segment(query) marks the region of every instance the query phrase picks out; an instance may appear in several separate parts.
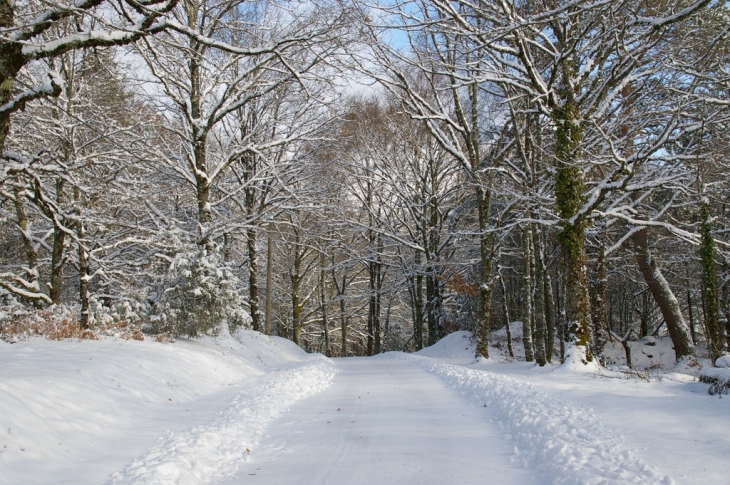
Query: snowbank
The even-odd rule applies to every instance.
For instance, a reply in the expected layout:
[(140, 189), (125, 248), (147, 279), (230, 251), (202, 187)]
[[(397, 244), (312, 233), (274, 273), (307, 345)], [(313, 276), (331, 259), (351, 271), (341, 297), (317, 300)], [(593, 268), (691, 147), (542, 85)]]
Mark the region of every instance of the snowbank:
[(258, 441), (267, 425), (295, 402), (317, 393), (331, 385), (337, 369), (331, 361), (319, 355), (312, 362), (297, 368), (267, 376), (265, 382), (241, 393), (223, 414), (210, 423), (179, 434), (170, 432), (168, 437), (149, 449), (142, 457), (112, 477), (111, 484), (208, 484), (233, 476)]
[[(172, 345), (144, 341), (104, 339), (96, 341), (51, 341), (40, 338), (14, 344), (0, 343), (0, 454), (0, 484), (33, 484), (66, 483), (75, 485), (105, 483), (111, 474), (130, 464), (144, 450), (170, 431), (177, 434), (198, 426), (210, 426), (211, 419), (230, 406), (240, 412), (246, 398), (241, 392), (259, 385), (274, 385), (263, 377), (271, 371), (284, 376), (289, 368), (301, 373), (312, 364), (308, 355), (289, 341), (242, 330), (233, 338), (190, 340), (181, 339)], [(320, 389), (324, 380), (313, 377)]]
[(436, 357), (445, 360), (457, 362), (467, 362), (474, 361), (474, 344), (471, 338), (471, 333), (464, 331), (457, 331), (444, 337), (431, 347), (426, 347), (415, 354), (426, 357)]
[(617, 484), (670, 484), (675, 482), (668, 477), (662, 477), (640, 459), (622, 446), (621, 438), (603, 427), (595, 415), (573, 403), (556, 398), (525, 382), (490, 372), (439, 362), (429, 358), (403, 355), (424, 369), (441, 377), (452, 387), (457, 389), (475, 404), (489, 408), (505, 431), (505, 437), (515, 441), (514, 455), (524, 466), (535, 467), (543, 472), (553, 484), (568, 485)]

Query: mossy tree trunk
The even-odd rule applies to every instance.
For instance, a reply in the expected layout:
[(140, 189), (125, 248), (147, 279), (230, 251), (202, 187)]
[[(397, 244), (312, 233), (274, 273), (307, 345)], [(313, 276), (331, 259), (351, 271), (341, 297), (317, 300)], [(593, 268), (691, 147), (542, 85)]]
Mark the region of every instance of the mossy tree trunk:
[(709, 211), (709, 204), (707, 200), (703, 200), (700, 207), (701, 229), (701, 237), (700, 254), (702, 270), (702, 290), (706, 324), (708, 331), (708, 346), (714, 361), (725, 353), (725, 330), (720, 321), (717, 277), (716, 252), (714, 240), (712, 234), (712, 221)]
[(585, 348), (586, 359), (590, 362), (593, 358), (589, 347), (590, 337), (590, 309), (586, 269), (587, 261), (585, 249), (585, 238), (586, 216), (580, 213), (584, 200), (584, 175), (580, 165), (580, 148), (582, 140), (582, 129), (580, 125), (580, 115), (577, 105), (566, 95), (565, 105), (554, 108), (553, 117), (556, 127), (556, 158), (557, 168), (555, 178), (555, 194), (561, 229), (558, 238), (562, 253), (564, 267), (566, 322), (576, 346)]

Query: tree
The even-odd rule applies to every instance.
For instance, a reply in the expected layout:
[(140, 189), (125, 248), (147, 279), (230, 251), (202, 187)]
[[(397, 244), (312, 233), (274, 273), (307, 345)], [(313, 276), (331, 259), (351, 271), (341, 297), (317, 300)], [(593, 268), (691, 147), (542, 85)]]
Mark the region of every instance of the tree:
[[(28, 86), (25, 90), (18, 92), (16, 84), (22, 69), (36, 61), (55, 58), (73, 50), (97, 47), (130, 44), (148, 35), (163, 31), (167, 26), (163, 16), (177, 5), (177, 0), (151, 0), (142, 8), (136, 1), (124, 0), (112, 6), (109, 0), (83, 0), (73, 4), (38, 2), (33, 1), (16, 3), (7, 1), (0, 4), (0, 28), (4, 32), (0, 39), (0, 154), (4, 150), (11, 123), (11, 115), (24, 108), (28, 102), (40, 98), (60, 95), (65, 81), (53, 69), (46, 72), (47, 81)], [(73, 25), (75, 29), (64, 29), (63, 25)]]

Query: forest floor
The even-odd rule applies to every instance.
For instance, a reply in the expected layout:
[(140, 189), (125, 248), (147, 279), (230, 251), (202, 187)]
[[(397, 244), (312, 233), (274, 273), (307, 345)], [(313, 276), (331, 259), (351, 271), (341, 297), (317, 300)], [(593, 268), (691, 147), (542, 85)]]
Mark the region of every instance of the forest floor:
[(397, 483), (405, 485), (489, 483), (500, 484), (726, 484), (730, 471), (730, 399), (707, 395), (707, 386), (689, 375), (672, 372), (655, 373), (647, 379), (630, 379), (618, 372), (572, 365), (538, 365), (509, 361), (494, 347), (491, 360), (476, 362), (468, 335), (459, 331), (418, 354), (390, 353), (368, 358), (329, 359), (304, 353), (288, 341), (240, 331), (235, 338), (179, 341), (174, 344), (112, 340), (51, 342), (40, 339), (10, 345), (0, 342), (0, 484), (283, 484), (334, 484)]

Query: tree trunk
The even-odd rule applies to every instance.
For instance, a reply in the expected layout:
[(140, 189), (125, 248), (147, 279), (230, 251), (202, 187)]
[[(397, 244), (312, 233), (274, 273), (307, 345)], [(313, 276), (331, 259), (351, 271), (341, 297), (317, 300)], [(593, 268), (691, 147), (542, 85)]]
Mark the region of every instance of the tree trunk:
[(51, 264), (51, 270), (49, 290), (49, 296), (54, 304), (59, 304), (62, 288), (63, 268), (65, 264), (64, 251), (65, 238), (66, 233), (57, 227), (54, 226)]
[(711, 219), (709, 212), (709, 203), (703, 199), (700, 216), (702, 220), (700, 253), (702, 270), (702, 290), (706, 325), (709, 333), (708, 338), (708, 346), (712, 356), (713, 362), (725, 353), (725, 327), (720, 323), (719, 304), (719, 298), (717, 282), (717, 267), (715, 259), (716, 255), (714, 240), (712, 236)]
[(480, 183), (476, 190), (479, 215), (480, 241), (480, 304), (479, 321), (477, 331), (477, 343), (475, 353), (477, 357), (489, 358), (489, 328), (491, 320), (491, 297), (492, 293), (491, 284), (491, 269), (492, 259), (494, 254), (492, 236), (489, 230), (490, 192), (483, 190)]
[(552, 284), (550, 275), (548, 274), (546, 269), (545, 280), (545, 309), (547, 333), (545, 342), (547, 362), (552, 362), (552, 358), (554, 350), (555, 328), (556, 330), (555, 321), (555, 309)]
[(636, 253), (636, 259), (641, 273), (663, 315), (673, 343), (677, 360), (683, 357), (694, 357), (695, 355), (689, 331), (685, 323), (677, 300), (667, 282), (658, 268), (648, 248), (648, 231), (645, 227), (635, 233), (632, 237)]
[(271, 335), (272, 307), (273, 271), (273, 243), (271, 231), (270, 229), (267, 236), (267, 271), (266, 294), (266, 308), (265, 331), (266, 335)]
[(422, 276), (420, 275), (417, 275), (408, 277), (411, 300), (412, 315), (414, 330), (413, 336), (414, 344), (414, 351), (420, 351), (423, 347), (423, 315)]
[(18, 187), (21, 181), (17, 180), (16, 185), (13, 190), (14, 194), (14, 203), (17, 221), (17, 226), (21, 235), (24, 250), (26, 254), (27, 268), (24, 268), (26, 274), (22, 284), (23, 296), (37, 305), (42, 301), (49, 304), (51, 303), (51, 299), (41, 292), (40, 285), (40, 277), (38, 265), (38, 254), (33, 242), (31, 223), (27, 217), (23, 200), (24, 196)]
[(258, 277), (257, 254), (256, 245), (257, 231), (253, 228), (248, 228), (246, 232), (247, 238), (248, 258), (249, 280), (249, 302), (252, 321), (252, 329), (255, 331), (261, 331), (261, 317), (259, 307)]
[(324, 336), (324, 352), (325, 356), (330, 357), (330, 346), (329, 325), (327, 308), (326, 287), (326, 273), (324, 252), (322, 252), (320, 256), (320, 276), (319, 281), (321, 313), (322, 317), (322, 324)]
[(607, 282), (605, 256), (605, 247), (602, 242), (596, 262), (595, 278), (591, 294), (591, 302), (593, 333), (593, 351), (595, 355), (601, 354), (608, 338), (607, 332), (608, 326), (607, 320), (606, 299)]
[[(81, 307), (80, 320), (79, 325), (81, 329), (88, 329), (90, 324), (89, 280), (89, 267), (87, 254), (82, 244), (80, 242), (78, 247), (79, 267), (79, 295)], [(79, 221), (77, 228), (78, 241), (82, 241), (84, 236), (84, 230), (83, 223)]]
[[(12, 99), (15, 86), (14, 82), (17, 75), (23, 65), (22, 42), (12, 42), (4, 39), (0, 39), (0, 106), (4, 105)], [(10, 31), (14, 26), (14, 16), (15, 2), (7, 1), (2, 1), (0, 4), (0, 28), (6, 31)], [(0, 112), (0, 155), (4, 150), (4, 146), (10, 127), (10, 111), (6, 110)]]
[(534, 312), (535, 332), (534, 337), (535, 359), (539, 366), (543, 366), (547, 363), (545, 342), (547, 331), (546, 327), (545, 308), (545, 304), (544, 259), (542, 253), (542, 247), (539, 230), (535, 226), (531, 232), (534, 250), (533, 255), (535, 271)]
[(514, 358), (514, 352), (513, 348), (511, 328), (510, 321), (509, 309), (507, 301), (507, 292), (503, 277), (500, 280), (502, 295), (503, 312), (505, 316), (506, 323), (506, 327), (507, 343), (508, 353), (511, 358)]
[[(556, 205), (561, 219), (561, 230), (558, 237), (562, 252), (565, 275), (565, 302), (567, 326), (577, 347), (584, 347), (587, 361), (593, 361), (589, 345), (590, 337), (590, 310), (586, 269), (587, 260), (585, 250), (585, 217), (578, 216), (583, 203), (584, 182), (582, 170), (578, 165), (580, 147), (582, 140), (582, 130), (579, 124), (580, 116), (571, 92), (566, 92), (564, 106), (554, 108), (553, 118), (556, 125), (556, 154), (557, 168), (555, 178)], [(569, 83), (565, 83), (565, 89), (569, 90)], [(571, 63), (566, 61), (566, 71)], [(565, 72), (566, 81), (570, 73)]]
[(341, 334), (341, 346), (340, 357), (347, 357), (347, 348), (348, 344), (347, 333), (347, 321), (345, 307), (344, 294), (340, 294), (339, 297), (340, 314)]
[(293, 326), (292, 331), (292, 339), (295, 344), (301, 345), (301, 319), (302, 307), (300, 303), (300, 295), (299, 295), (301, 279), (301, 271), (302, 255), (300, 252), (299, 234), (297, 233), (295, 242), (293, 245), (293, 252), (294, 256), (293, 267), (290, 277), (292, 288), (292, 322)]
[(523, 291), (522, 314), (523, 342), (526, 362), (533, 362), (535, 358), (533, 347), (532, 328), (533, 311), (532, 302), (532, 288), (531, 261), (532, 255), (531, 232), (527, 224), (523, 229), (522, 237), (523, 253)]

